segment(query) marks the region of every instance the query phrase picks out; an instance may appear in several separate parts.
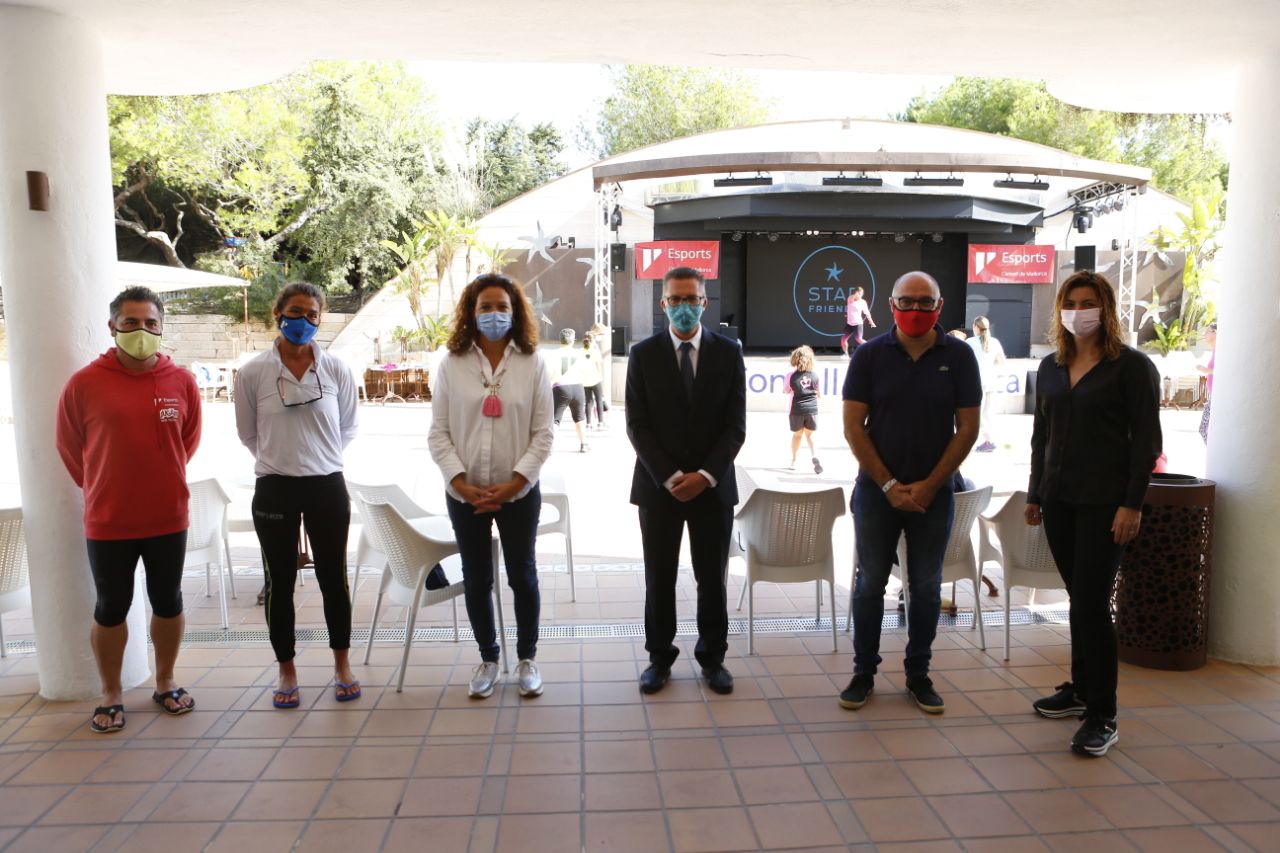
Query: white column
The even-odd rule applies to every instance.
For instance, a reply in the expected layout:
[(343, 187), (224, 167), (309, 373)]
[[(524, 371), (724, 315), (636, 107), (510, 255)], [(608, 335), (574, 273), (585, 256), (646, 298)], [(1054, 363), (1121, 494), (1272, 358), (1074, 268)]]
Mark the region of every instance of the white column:
[[(82, 495), (65, 471), (53, 444), (56, 401), (67, 378), (108, 347), (108, 304), (117, 291), (102, 46), (98, 35), (78, 20), (37, 9), (0, 5), (0, 266), (11, 367), (18, 463), (28, 552), (41, 695), (50, 699), (75, 699), (95, 696), (101, 687), (88, 641), (95, 595), (86, 557), (82, 521)], [(145, 615), (139, 583), (128, 622), (131, 637), (122, 672), (126, 690), (149, 677)], [(51, 190), (48, 212), (28, 210), (26, 171), (46, 172)]]
[(1209, 653), (1222, 660), (1268, 665), (1280, 664), (1280, 491), (1276, 460), (1280, 458), (1280, 397), (1273, 384), (1280, 371), (1280, 342), (1275, 333), (1280, 316), (1280, 163), (1274, 148), (1280, 135), (1280, 54), (1248, 64), (1238, 77), (1233, 121), (1224, 285), (1218, 307), (1220, 320), (1208, 456), (1208, 475), (1218, 482)]

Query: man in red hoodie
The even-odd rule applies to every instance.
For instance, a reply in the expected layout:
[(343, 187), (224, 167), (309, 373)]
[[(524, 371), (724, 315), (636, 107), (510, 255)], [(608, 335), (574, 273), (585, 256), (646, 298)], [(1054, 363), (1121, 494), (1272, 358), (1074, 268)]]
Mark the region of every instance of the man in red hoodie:
[(188, 523), (187, 463), (199, 445), (202, 402), (193, 375), (159, 352), (165, 310), (161, 298), (145, 287), (132, 287), (121, 292), (111, 303), (109, 328), (116, 345), (70, 378), (59, 400), (56, 443), (66, 468), (85, 496), (84, 522), (88, 553), (97, 593), (91, 642), (103, 686), (103, 704), (96, 708), (89, 727), (96, 733), (111, 733), (124, 728), (121, 675), (127, 633), (126, 616), (132, 602), (136, 564), (142, 559), (152, 611), (151, 634), (155, 646), (156, 690), (152, 699), (172, 716), (194, 710), (194, 699), (174, 682), (174, 668), (184, 628), (181, 589)]

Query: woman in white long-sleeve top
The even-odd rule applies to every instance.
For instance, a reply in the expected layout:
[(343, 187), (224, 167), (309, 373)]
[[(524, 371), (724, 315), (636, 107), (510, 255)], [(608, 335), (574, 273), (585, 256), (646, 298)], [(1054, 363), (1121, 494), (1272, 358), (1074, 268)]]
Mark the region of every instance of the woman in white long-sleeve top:
[(334, 659), (335, 697), (341, 703), (359, 698), (362, 691), (348, 664), (352, 611), (346, 576), (346, 557), (350, 507), (343, 472), (343, 452), (357, 432), (357, 395), (350, 367), (312, 342), (324, 307), (324, 294), (312, 284), (294, 282), (281, 289), (273, 313), (281, 334), (271, 348), (251, 360), (239, 371), (234, 387), (238, 436), (255, 458), (256, 487), (252, 505), (253, 520), (263, 556), (267, 585), (265, 605), (271, 643), (279, 664), (279, 679), (272, 703), (279, 708), (294, 708), (300, 704), (295, 665), (293, 591), (296, 580), (300, 523), (308, 535)]
[(547, 367), (537, 351), (537, 328), (532, 309), (520, 286), (505, 275), (487, 274), (472, 280), (459, 299), (446, 358), (441, 361), (434, 384), (429, 447), (446, 483), (447, 504), (462, 559), (466, 609), (481, 655), (468, 689), (474, 699), (491, 695), (499, 677), (499, 652), (491, 600), (493, 573), (491, 546), (492, 523), (497, 524), (517, 621), (518, 685), (521, 696), (537, 696), (544, 689), (535, 659), (541, 606), (534, 546), (542, 499), (537, 480), (553, 442), (553, 400)]

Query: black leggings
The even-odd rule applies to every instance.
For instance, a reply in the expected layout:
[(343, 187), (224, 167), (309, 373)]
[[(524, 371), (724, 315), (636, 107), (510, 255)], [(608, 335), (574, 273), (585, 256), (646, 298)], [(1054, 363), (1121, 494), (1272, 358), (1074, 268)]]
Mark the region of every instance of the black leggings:
[(140, 558), (143, 562), (148, 596), (154, 615), (161, 618), (175, 618), (183, 612), (181, 585), (185, 557), (187, 530), (148, 538), (115, 540), (86, 540), (89, 562), (97, 593), (94, 621), (102, 627), (115, 627), (125, 622), (133, 599), (135, 571)]
[(1077, 694), (1085, 702), (1089, 715), (1112, 719), (1117, 713), (1118, 658), (1117, 637), (1111, 611), (1112, 592), (1123, 550), (1115, 541), (1111, 527), (1118, 508), (1114, 505), (1092, 505), (1051, 502), (1041, 507), (1046, 539), (1070, 597), (1070, 621), (1072, 681)]
[(330, 649), (349, 649), (352, 612), (346, 574), (346, 556), (350, 510), (349, 498), (342, 472), (327, 475), (296, 477), (269, 475), (258, 478), (252, 505), (253, 519), (262, 552), (267, 585), (265, 607), (270, 640), (278, 662), (288, 662), (295, 657), (295, 616), (293, 595), (298, 569), (300, 525), (304, 525), (314, 561), (315, 576), (321, 592)]
[(587, 424), (590, 425), (592, 420), (592, 405), (594, 401), (598, 422), (603, 423), (603, 415), (608, 409), (608, 405), (604, 398), (603, 382), (592, 386), (584, 386), (585, 400), (585, 415)]

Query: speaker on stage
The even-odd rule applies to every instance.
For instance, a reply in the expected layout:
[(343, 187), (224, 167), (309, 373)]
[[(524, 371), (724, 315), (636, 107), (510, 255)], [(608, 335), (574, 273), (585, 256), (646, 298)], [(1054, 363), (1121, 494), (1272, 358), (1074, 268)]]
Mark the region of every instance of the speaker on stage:
[(613, 356), (624, 356), (628, 354), (626, 348), (629, 337), (629, 328), (626, 326), (612, 326), (612, 330), (611, 352)]
[(625, 243), (610, 243), (610, 259), (611, 269), (615, 271), (622, 271), (626, 269), (626, 251), (627, 247)]
[(1075, 253), (1074, 268), (1076, 271), (1087, 270), (1092, 270), (1096, 269), (1096, 246), (1092, 245), (1085, 246), (1075, 246)]

